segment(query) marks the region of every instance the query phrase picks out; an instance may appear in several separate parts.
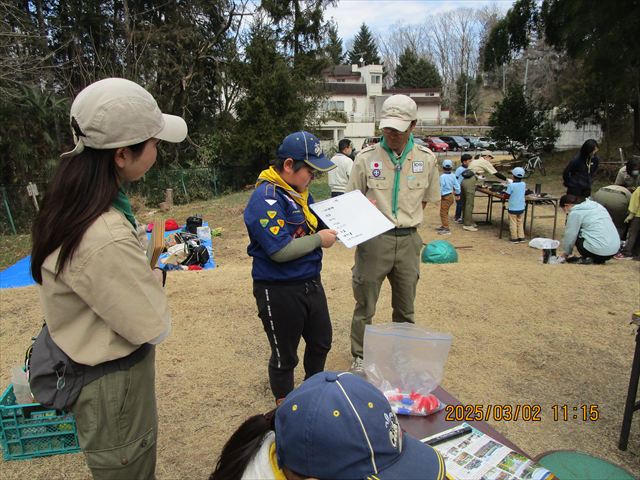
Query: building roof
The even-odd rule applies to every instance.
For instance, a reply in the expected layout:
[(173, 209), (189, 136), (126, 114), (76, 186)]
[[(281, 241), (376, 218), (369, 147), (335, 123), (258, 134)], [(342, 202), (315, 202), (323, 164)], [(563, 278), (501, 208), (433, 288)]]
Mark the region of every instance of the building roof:
[(366, 85), (365, 83), (327, 82), (324, 85), (326, 91), (337, 94), (348, 94), (365, 95), (367, 94)]
[(409, 95), (412, 93), (440, 93), (441, 89), (439, 88), (393, 88), (389, 89), (384, 89), (382, 94), (387, 94), (391, 95), (396, 94), (404, 94)]

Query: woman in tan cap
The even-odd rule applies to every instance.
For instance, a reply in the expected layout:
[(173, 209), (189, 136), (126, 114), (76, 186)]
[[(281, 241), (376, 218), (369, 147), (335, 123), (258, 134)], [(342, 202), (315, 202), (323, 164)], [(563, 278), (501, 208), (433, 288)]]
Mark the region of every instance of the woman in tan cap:
[(78, 94), (71, 107), (70, 120), (75, 142), (75, 149), (64, 154), (48, 187), (44, 202), (33, 226), (31, 272), (38, 285), (46, 326), (38, 338), (46, 334), (63, 353), (63, 368), (57, 368), (52, 354), (36, 340), (31, 360), (32, 388), (38, 400), (37, 370), (46, 370), (51, 362), (58, 379), (53, 393), (65, 395), (64, 406), (75, 414), (79, 440), (94, 479), (128, 478), (145, 479), (155, 477), (157, 418), (155, 391), (155, 345), (167, 338), (171, 327), (169, 311), (160, 279), (150, 267), (145, 252), (146, 237), (139, 228), (122, 185), (140, 179), (155, 163), (159, 141), (180, 142), (187, 136), (187, 126), (182, 118), (161, 113), (153, 96), (136, 83), (124, 79), (110, 78), (93, 83)]

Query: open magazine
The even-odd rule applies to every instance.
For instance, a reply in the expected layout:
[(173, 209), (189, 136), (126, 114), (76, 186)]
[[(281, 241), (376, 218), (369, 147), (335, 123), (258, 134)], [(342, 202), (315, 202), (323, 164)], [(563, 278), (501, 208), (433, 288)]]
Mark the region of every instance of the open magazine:
[[(455, 480), (557, 480), (557, 477), (548, 470), (522, 455), (514, 451), (488, 435), (472, 427), (471, 433), (434, 445), (434, 448), (444, 457), (448, 476)], [(428, 437), (421, 440), (427, 443), (432, 437)]]

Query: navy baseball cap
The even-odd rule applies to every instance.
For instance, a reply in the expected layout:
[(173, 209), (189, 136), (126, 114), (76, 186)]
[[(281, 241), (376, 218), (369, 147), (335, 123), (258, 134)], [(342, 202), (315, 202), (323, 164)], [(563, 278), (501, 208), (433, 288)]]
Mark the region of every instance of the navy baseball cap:
[(305, 131), (298, 131), (287, 136), (278, 148), (277, 153), (278, 158), (284, 159), (289, 158), (298, 161), (303, 161), (311, 167), (319, 171), (329, 171), (337, 166), (325, 157), (319, 139), (314, 135)]
[(415, 480), (445, 479), (445, 467), (443, 459), (433, 448), (402, 432), (398, 421), (387, 400), (379, 390), (362, 378), (347, 372), (321, 372), (309, 378), (297, 389), (290, 393), (276, 411), (275, 426), (278, 464), (300, 475), (324, 479), (388, 480), (392, 479)]

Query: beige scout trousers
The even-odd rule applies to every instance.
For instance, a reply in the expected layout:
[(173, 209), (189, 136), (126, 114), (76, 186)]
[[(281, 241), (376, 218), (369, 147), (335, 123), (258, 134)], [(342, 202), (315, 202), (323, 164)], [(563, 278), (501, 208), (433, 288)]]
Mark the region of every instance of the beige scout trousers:
[(392, 322), (414, 322), (414, 303), (420, 270), (420, 253), (423, 245), (420, 235), (414, 230), (403, 236), (397, 235), (393, 229), (359, 245), (355, 254), (355, 264), (352, 270), (352, 287), (356, 303), (353, 315), (351, 329), (351, 352), (354, 357), (363, 357), (363, 343), (365, 326), (372, 323), (381, 286), (385, 278), (389, 278), (392, 294)]
[(516, 214), (508, 213), (509, 218), (510, 234), (512, 240), (519, 239), (525, 239), (524, 224), (524, 213)]
[(117, 371), (106, 375), (83, 387), (78, 399), (72, 408), (77, 423), (79, 442), (94, 479), (100, 480), (145, 479), (155, 479), (157, 422), (157, 415), (155, 393), (155, 349), (151, 349), (144, 359), (126, 371)]

